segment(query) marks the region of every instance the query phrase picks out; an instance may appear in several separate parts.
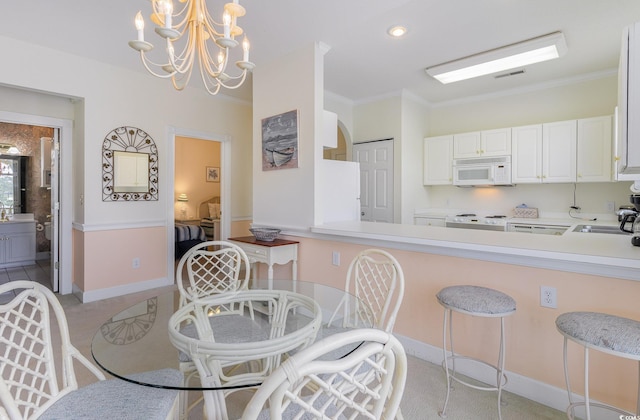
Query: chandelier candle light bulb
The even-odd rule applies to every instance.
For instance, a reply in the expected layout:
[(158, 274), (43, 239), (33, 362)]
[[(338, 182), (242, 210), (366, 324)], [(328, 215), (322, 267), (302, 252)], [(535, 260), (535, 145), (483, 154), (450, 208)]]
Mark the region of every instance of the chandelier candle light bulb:
[(135, 20), (135, 26), (137, 30), (137, 37), (138, 41), (140, 41), (144, 42), (144, 29), (145, 23), (140, 10), (136, 15)]
[(223, 14), (224, 34), (224, 38), (230, 38), (230, 29), (231, 17), (229, 13), (225, 11)]
[(248, 62), (249, 60), (249, 54), (250, 44), (248, 39), (245, 34), (242, 45), (243, 47), (243, 60), (244, 62)]

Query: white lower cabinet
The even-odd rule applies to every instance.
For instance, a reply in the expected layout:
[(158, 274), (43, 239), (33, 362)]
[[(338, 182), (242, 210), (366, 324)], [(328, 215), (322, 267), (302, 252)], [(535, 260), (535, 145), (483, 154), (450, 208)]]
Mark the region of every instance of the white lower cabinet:
[(419, 215), (415, 215), (414, 218), (414, 225), (430, 226), (434, 226), (445, 227), (445, 216), (439, 216)]
[(12, 223), (0, 224), (0, 267), (6, 267), (27, 264), (34, 264), (36, 255), (35, 232), (35, 222), (28, 223)]

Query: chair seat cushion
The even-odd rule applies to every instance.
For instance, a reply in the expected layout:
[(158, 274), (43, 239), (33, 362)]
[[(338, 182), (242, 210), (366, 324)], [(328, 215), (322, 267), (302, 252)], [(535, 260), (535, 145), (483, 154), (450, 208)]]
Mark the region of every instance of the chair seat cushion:
[[(269, 339), (270, 330), (268, 322), (257, 313), (254, 320), (246, 316), (234, 315), (219, 316), (209, 318), (214, 336), (223, 337), (234, 337), (234, 342), (261, 341)], [(194, 324), (188, 324), (180, 330), (181, 334), (191, 338), (197, 338), (197, 332)], [(191, 362), (191, 356), (182, 351), (179, 351), (179, 360), (182, 362)], [(237, 333), (241, 330), (241, 334)]]
[[(162, 389), (135, 384), (119, 379), (111, 379), (96, 382), (72, 392), (53, 404), (39, 419), (50, 420), (66, 420), (70, 419), (79, 420), (102, 420), (107, 418), (120, 420), (137, 419), (167, 419), (178, 396), (178, 390)], [(160, 376), (173, 383), (178, 387), (182, 384), (182, 374), (176, 369), (164, 369), (156, 371), (132, 375), (128, 378), (135, 380), (144, 381), (146, 378)]]
[(440, 304), (450, 309), (469, 313), (470, 314), (482, 316), (502, 316), (514, 313), (516, 309), (516, 304), (515, 300), (506, 294), (496, 290), (485, 287), (466, 285), (460, 286), (452, 286), (442, 289), (436, 296)]
[(602, 313), (590, 312), (571, 312), (560, 315), (556, 320), (556, 325), (559, 331), (568, 338), (596, 347), (634, 356), (640, 356), (640, 322), (635, 320)]

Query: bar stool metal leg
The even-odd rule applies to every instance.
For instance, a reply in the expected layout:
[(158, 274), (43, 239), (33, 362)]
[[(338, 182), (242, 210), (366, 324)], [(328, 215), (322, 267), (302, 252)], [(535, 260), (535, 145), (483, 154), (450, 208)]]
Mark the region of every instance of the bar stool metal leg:
[[(505, 324), (504, 317), (512, 315), (516, 310), (516, 303), (511, 297), (499, 291), (477, 286), (464, 285), (446, 287), (437, 294), (438, 301), (444, 308), (443, 335), (443, 366), (446, 375), (447, 391), (443, 408), (439, 413), (440, 417), (446, 418), (448, 405), (450, 400), (454, 381), (474, 389), (486, 391), (497, 391), (498, 400), (497, 405), (498, 419), (501, 419), (502, 391), (507, 382), (507, 378), (504, 372), (506, 347)], [(456, 354), (454, 349), (453, 326), (453, 311), (466, 315), (489, 318), (500, 318), (500, 334), (499, 351), (497, 365), (472, 357)], [(459, 358), (482, 364), (496, 370), (496, 385), (477, 385), (458, 376), (456, 370), (456, 361)], [(449, 337), (449, 353), (447, 349), (447, 333)]]
[[(446, 378), (447, 387), (447, 391), (443, 408), (442, 410), (438, 412), (439, 416), (443, 418), (447, 418), (446, 411), (450, 395), (452, 385), (448, 367), (447, 342), (447, 321), (449, 317), (449, 340), (451, 348), (451, 353), (453, 356), (452, 328), (452, 324), (451, 320), (452, 312), (450, 309), (444, 308), (443, 335), (443, 360)], [(455, 373), (455, 358), (452, 358), (452, 368)]]

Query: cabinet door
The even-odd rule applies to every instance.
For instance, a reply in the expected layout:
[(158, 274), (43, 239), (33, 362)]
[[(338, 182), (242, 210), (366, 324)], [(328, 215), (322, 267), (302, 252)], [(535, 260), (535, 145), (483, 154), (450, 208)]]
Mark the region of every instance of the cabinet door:
[(454, 146), (453, 156), (455, 159), (460, 158), (468, 158), (481, 156), (481, 136), (480, 132), (473, 132), (469, 133), (455, 134), (453, 137), (453, 148)]
[(543, 182), (550, 183), (572, 183), (576, 182), (576, 148), (577, 140), (576, 136), (577, 128), (577, 120), (559, 122), (543, 124)]
[(577, 120), (577, 182), (608, 182), (612, 180), (612, 118), (609, 116)]
[(445, 227), (445, 218), (441, 217), (415, 216), (414, 219), (414, 225), (430, 226)]
[(481, 152), (482, 156), (500, 156), (511, 155), (512, 143), (512, 128), (505, 128), (501, 129), (481, 131)]
[(424, 185), (443, 185), (452, 184), (452, 165), (453, 143), (453, 135), (427, 138), (424, 139), (423, 161), (424, 167), (423, 181)]
[(512, 128), (512, 181), (514, 184), (525, 183), (542, 183), (542, 124), (528, 126), (516, 127)]
[(6, 251), (6, 262), (33, 261), (35, 260), (35, 235), (32, 233), (14, 233), (6, 236), (7, 240), (5, 241)]

